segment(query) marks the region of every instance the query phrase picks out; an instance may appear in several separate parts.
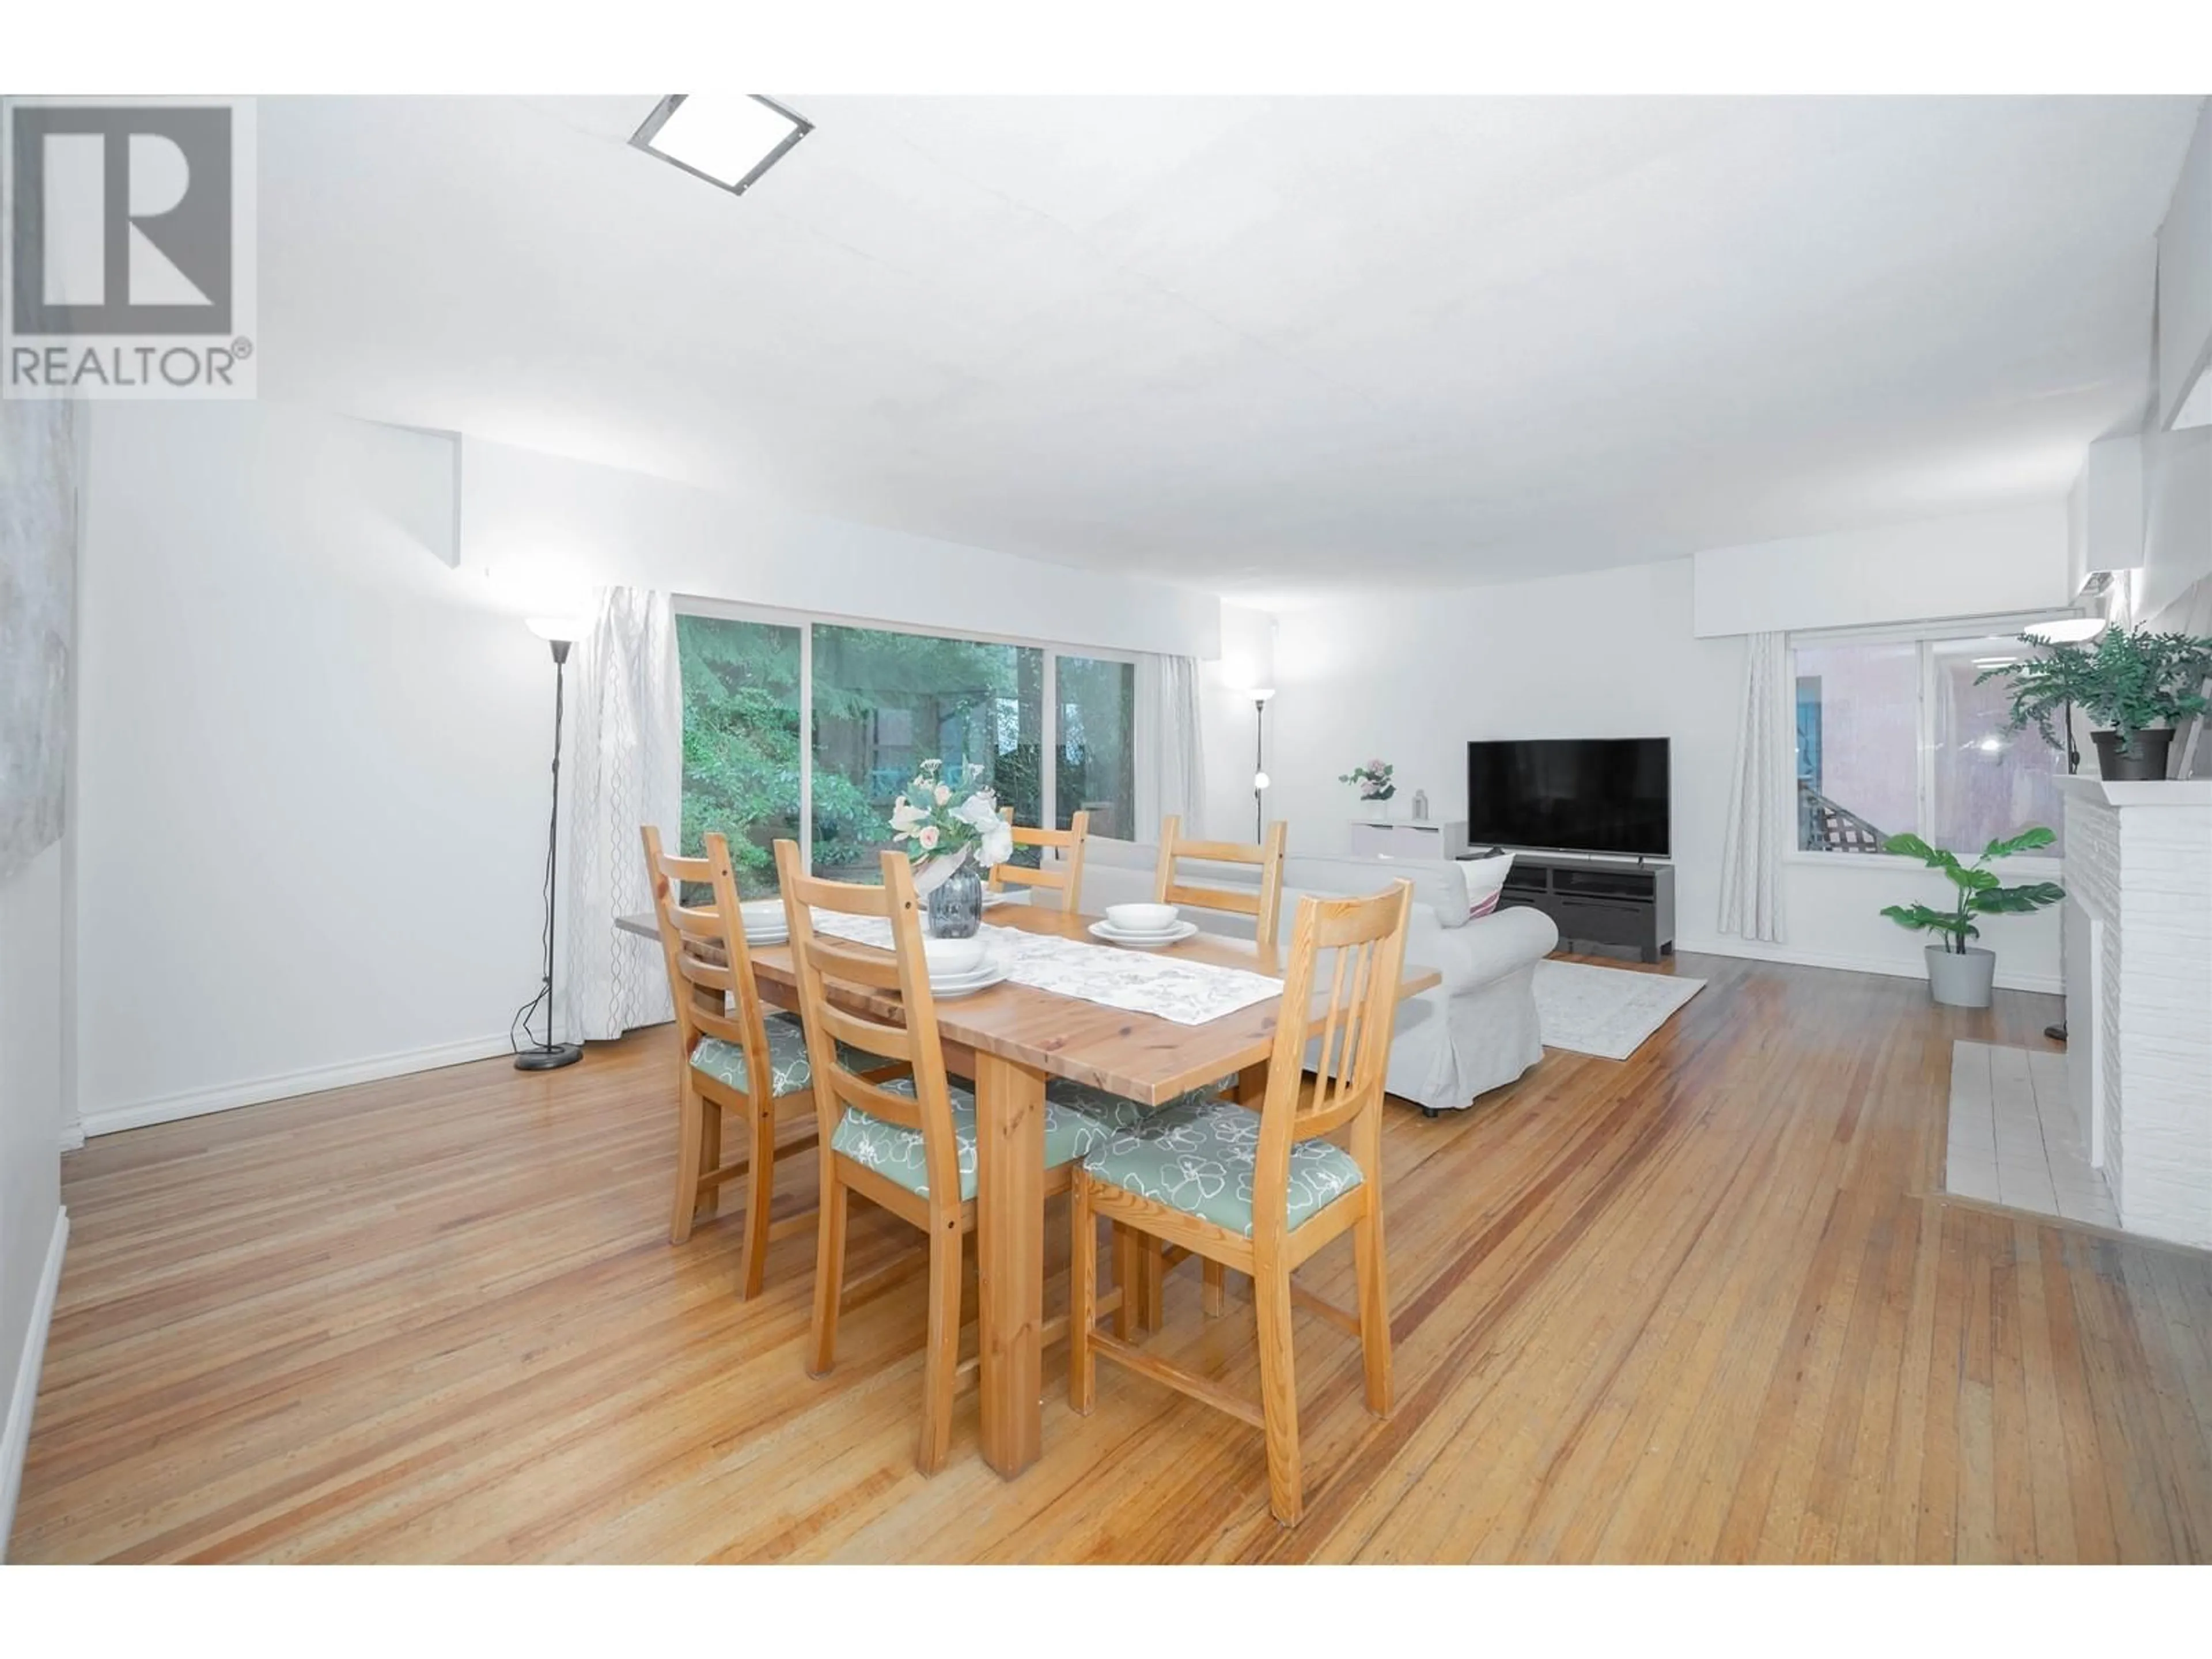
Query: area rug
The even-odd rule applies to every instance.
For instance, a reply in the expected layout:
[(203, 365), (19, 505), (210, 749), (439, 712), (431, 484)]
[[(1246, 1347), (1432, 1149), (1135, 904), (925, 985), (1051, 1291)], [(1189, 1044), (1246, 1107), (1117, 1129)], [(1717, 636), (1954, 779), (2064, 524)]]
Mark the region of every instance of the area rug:
[(1646, 973), (1547, 959), (1537, 963), (1534, 987), (1541, 1040), (1547, 1046), (1614, 1060), (1626, 1060), (1706, 984), (1705, 980), (1686, 976)]

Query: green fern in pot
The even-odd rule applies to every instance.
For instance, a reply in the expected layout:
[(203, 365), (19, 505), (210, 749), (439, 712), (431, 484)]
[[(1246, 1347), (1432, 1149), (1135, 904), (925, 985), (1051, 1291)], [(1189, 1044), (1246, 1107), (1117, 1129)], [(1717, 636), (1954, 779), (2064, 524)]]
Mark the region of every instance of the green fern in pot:
[(2092, 722), (2102, 777), (2114, 781), (2157, 781), (2165, 778), (2172, 726), (2208, 709), (2205, 681), (2212, 673), (2212, 639), (2114, 625), (2089, 641), (2051, 643), (2022, 634), (2022, 641), (2039, 647), (2039, 655), (1990, 668), (1975, 683), (2002, 678), (2011, 685), (2010, 730), (2033, 724), (2053, 746), (2062, 746), (2051, 717), (2069, 705), (2080, 708)]
[(1940, 1003), (1965, 1007), (1985, 1007), (1990, 1004), (1995, 963), (1995, 952), (1971, 946), (1967, 941), (1980, 936), (1977, 917), (2032, 913), (2063, 900), (2065, 892), (2057, 883), (2036, 882), (2007, 888), (1996, 872), (1986, 867), (1995, 860), (2051, 846), (2057, 838), (2050, 828), (2034, 825), (2006, 840), (1992, 840), (1972, 864), (1907, 832), (1889, 837), (1883, 846), (1887, 853), (1916, 858), (1948, 876), (1957, 894), (1956, 906), (1946, 910), (1919, 902), (1884, 907), (1881, 914), (1909, 929), (1938, 933), (1943, 942), (1926, 947), (1931, 995)]

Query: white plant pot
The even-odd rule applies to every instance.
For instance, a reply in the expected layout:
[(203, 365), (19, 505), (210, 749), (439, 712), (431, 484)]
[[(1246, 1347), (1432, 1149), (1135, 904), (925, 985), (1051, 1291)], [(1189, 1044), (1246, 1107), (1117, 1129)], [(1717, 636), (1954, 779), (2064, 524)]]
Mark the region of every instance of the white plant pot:
[(1963, 953), (1954, 953), (1939, 945), (1924, 947), (1931, 996), (1937, 1004), (1964, 1008), (1985, 1008), (1990, 1006), (1996, 955), (1990, 949), (1969, 946)]

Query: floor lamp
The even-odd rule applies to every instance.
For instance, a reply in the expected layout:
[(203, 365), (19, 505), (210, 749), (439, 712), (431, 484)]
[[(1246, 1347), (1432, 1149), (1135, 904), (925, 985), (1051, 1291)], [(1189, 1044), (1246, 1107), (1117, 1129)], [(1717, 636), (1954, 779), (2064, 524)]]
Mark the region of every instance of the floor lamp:
[(550, 645), (556, 672), (556, 706), (551, 769), (552, 795), (544, 893), (544, 974), (538, 994), (517, 1018), (525, 1036), (529, 1036), (529, 1019), (542, 1004), (545, 1012), (546, 1041), (515, 1050), (515, 1067), (532, 1071), (550, 1070), (573, 1064), (581, 1057), (581, 1045), (555, 1042), (554, 961), (556, 939), (559, 772), (564, 694), (565, 665), (573, 642), (583, 632), (583, 624), (572, 619), (540, 617), (528, 619), (529, 629)]
[(1264, 724), (1267, 704), (1275, 693), (1273, 687), (1253, 688), (1251, 692), (1255, 709), (1255, 768), (1252, 781), (1255, 800), (1255, 842), (1264, 842), (1266, 823), (1264, 793), (1272, 783), (1264, 766)]

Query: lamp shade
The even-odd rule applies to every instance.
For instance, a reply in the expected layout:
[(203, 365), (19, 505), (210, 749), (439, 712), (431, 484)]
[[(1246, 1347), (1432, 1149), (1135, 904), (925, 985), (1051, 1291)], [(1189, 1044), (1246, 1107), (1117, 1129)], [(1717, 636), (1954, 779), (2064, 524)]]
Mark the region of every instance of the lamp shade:
[(1253, 687), (1249, 694), (1256, 703), (1264, 703), (1270, 700), (1276, 693), (1275, 688), (1270, 686)]
[(587, 630), (588, 623), (581, 618), (564, 617), (534, 617), (527, 619), (526, 624), (532, 632), (543, 640), (558, 642), (574, 641)]
[(2022, 631), (2027, 636), (2048, 643), (2075, 642), (2088, 640), (2102, 633), (2108, 625), (2104, 618), (2094, 617), (2070, 617), (2027, 625)]

